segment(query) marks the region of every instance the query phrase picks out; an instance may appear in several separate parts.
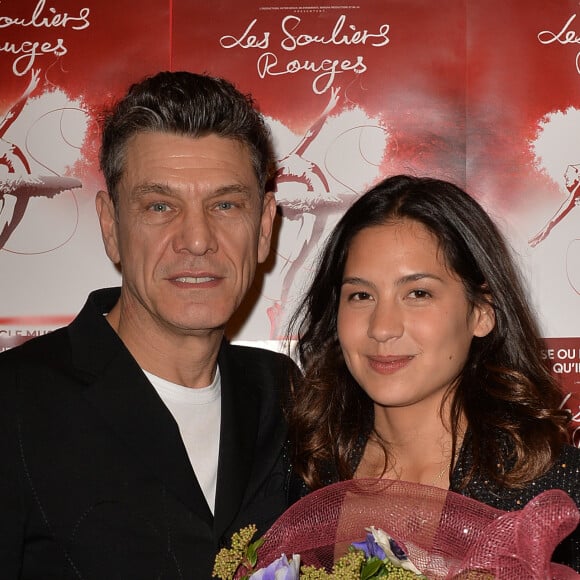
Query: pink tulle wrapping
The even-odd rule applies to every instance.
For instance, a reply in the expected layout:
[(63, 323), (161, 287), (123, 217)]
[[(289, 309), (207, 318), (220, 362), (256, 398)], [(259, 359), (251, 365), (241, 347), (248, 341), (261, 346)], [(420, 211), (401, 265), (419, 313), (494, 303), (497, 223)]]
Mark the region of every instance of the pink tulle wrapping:
[(572, 499), (562, 490), (551, 490), (543, 492), (518, 511), (504, 512), (458, 494), (438, 488), (391, 480), (352, 480), (331, 485), (308, 495), (288, 509), (275, 523), (265, 536), (266, 540), (259, 552), (259, 566), (265, 566), (283, 554), (300, 554), (303, 564), (331, 568), (334, 561), (345, 553), (351, 542), (363, 540), (368, 526), (381, 528), (405, 547), (411, 560), (429, 579), (476, 578), (475, 571), (485, 572), (500, 580), (563, 579), (580, 578), (572, 569), (549, 562), (557, 544), (575, 529), (580, 519), (580, 512)]

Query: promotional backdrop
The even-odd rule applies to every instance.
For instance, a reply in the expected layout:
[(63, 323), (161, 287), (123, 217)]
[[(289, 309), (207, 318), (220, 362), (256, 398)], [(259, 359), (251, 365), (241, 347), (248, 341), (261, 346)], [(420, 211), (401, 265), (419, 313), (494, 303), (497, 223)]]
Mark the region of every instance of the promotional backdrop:
[(435, 176), (456, 182), (482, 203), (508, 237), (521, 267), (548, 346), (545, 355), (570, 395), (567, 402), (574, 412), (580, 409), (580, 369), (580, 8), (577, 1), (511, 0), (362, 0), (354, 4), (258, 2), (157, 0), (138, 6), (128, 0), (0, 0), (0, 351), (70, 321), (93, 288), (119, 284), (119, 274), (104, 255), (94, 208), (94, 195), (103, 185), (98, 169), (98, 121), (100, 113), (126, 90), (130, 83), (161, 70), (189, 70), (223, 76), (254, 97), (271, 126), (281, 170), (277, 193), (280, 215), (275, 251), (261, 272), (244, 310), (233, 322), (229, 333), (234, 340), (276, 347), (312, 269), (320, 244), (341, 214), (358, 195), (385, 175), (400, 173)]

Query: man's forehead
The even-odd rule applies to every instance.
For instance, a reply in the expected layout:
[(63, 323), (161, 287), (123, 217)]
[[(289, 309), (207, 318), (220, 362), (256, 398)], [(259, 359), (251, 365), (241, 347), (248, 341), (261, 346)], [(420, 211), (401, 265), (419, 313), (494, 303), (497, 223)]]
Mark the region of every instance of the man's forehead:
[(126, 144), (126, 150), (134, 151), (139, 149), (145, 142), (169, 142), (174, 145), (181, 142), (186, 146), (197, 147), (205, 147), (208, 143), (218, 143), (224, 148), (230, 148), (238, 151), (242, 154), (246, 154), (249, 161), (251, 157), (251, 149), (248, 143), (236, 138), (220, 135), (214, 132), (208, 132), (197, 135), (168, 131), (142, 130), (135, 133), (128, 138)]
[(233, 173), (237, 174), (246, 179), (250, 174), (255, 175), (254, 165), (248, 147), (244, 144), (236, 140), (212, 134), (198, 137), (160, 132), (142, 132), (132, 137), (128, 143), (125, 153), (124, 173), (130, 173), (135, 170), (146, 173), (150, 173), (164, 169), (187, 170), (203, 169)]
[(119, 186), (130, 198), (137, 199), (150, 194), (179, 195), (195, 193), (211, 196), (226, 194), (261, 198), (258, 181), (246, 148), (236, 141), (215, 136), (193, 137), (164, 133), (142, 133), (134, 137), (128, 149)]

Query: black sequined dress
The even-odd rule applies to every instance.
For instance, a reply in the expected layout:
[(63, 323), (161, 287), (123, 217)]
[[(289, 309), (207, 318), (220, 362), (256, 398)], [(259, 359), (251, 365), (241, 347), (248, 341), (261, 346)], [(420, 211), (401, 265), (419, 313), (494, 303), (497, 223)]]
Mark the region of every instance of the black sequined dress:
[[(561, 489), (568, 493), (580, 508), (580, 449), (569, 445), (564, 446), (557, 460), (549, 471), (539, 478), (516, 490), (499, 487), (477, 473), (466, 487), (461, 488), (461, 481), (472, 465), (472, 454), (469, 434), (466, 434), (457, 462), (451, 477), (450, 490), (504, 511), (512, 511), (520, 509), (533, 498), (542, 492), (551, 489)], [(560, 544), (553, 555), (553, 561), (567, 565), (580, 572), (580, 526)], [(303, 481), (294, 476), (290, 479), (289, 500), (293, 502), (308, 494), (310, 491)], [(362, 437), (352, 464), (355, 469), (361, 459), (366, 440)], [(333, 470), (329, 469), (325, 484), (329, 484), (339, 481), (337, 477), (332, 475)]]

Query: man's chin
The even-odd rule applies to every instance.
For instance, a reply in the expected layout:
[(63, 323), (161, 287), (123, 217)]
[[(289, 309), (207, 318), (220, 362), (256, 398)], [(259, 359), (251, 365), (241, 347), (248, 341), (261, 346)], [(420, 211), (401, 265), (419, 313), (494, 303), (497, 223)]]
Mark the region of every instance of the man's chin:
[(191, 336), (201, 336), (211, 334), (218, 332), (223, 333), (228, 320), (224, 317), (212, 316), (206, 317), (181, 317), (166, 321), (165, 326), (177, 334), (181, 334)]

